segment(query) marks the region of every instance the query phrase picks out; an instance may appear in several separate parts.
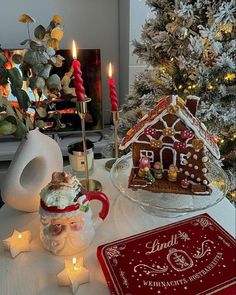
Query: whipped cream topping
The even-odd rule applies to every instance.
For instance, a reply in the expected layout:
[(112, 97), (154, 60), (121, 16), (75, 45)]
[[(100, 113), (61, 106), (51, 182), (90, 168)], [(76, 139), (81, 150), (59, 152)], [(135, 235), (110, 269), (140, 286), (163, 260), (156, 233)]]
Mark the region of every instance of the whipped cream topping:
[(46, 205), (46, 206), (50, 207), (54, 206), (60, 209), (64, 209), (68, 206), (73, 205), (77, 202), (75, 200), (77, 196), (81, 191), (82, 188), (80, 183), (76, 176), (73, 176), (64, 172), (54, 172), (52, 176), (52, 179), (50, 183), (45, 187), (41, 190), (40, 195), (41, 198)]

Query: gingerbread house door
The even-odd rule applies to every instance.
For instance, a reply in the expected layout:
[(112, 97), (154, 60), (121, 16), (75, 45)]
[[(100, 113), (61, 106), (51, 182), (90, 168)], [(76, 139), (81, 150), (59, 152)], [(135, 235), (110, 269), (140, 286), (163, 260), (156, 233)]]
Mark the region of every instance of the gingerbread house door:
[(163, 147), (160, 151), (160, 161), (163, 165), (164, 170), (165, 169), (169, 169), (169, 166), (173, 164), (176, 165), (177, 151), (170, 147)]

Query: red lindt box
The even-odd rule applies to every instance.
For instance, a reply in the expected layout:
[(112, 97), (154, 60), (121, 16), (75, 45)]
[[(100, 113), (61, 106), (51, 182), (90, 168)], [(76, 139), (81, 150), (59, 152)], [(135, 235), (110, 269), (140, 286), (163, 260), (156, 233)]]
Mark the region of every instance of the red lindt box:
[(191, 295), (218, 294), (231, 295), (236, 294), (236, 244), (235, 239), (231, 236), (215, 221), (207, 214), (203, 214), (188, 219), (116, 241), (103, 245), (99, 246), (97, 250), (97, 256), (103, 271), (109, 288), (112, 295), (154, 295), (152, 294), (171, 295), (175, 294), (182, 295)]

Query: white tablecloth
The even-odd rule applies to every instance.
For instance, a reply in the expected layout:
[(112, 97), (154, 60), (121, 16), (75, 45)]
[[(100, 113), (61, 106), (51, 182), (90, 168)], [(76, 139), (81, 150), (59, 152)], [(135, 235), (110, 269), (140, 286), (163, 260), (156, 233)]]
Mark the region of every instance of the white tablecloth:
[[(91, 178), (98, 179), (103, 185), (103, 191), (109, 196), (111, 207), (110, 212), (107, 218), (97, 231), (94, 241), (88, 249), (78, 254), (84, 257), (84, 266), (90, 270), (90, 283), (81, 285), (77, 293), (79, 295), (106, 295), (110, 294), (96, 256), (96, 252), (97, 246), (108, 242), (174, 222), (202, 213), (206, 212), (210, 215), (228, 231), (231, 235), (235, 236), (235, 209), (227, 199), (223, 199), (220, 203), (206, 210), (196, 212), (176, 218), (162, 218), (149, 215), (141, 210), (138, 206), (125, 198), (113, 187), (108, 173), (104, 167), (106, 160), (97, 160), (95, 163), (95, 170)], [(38, 213), (23, 213), (10, 208), (5, 204), (0, 210), (0, 240), (4, 239), (12, 234), (13, 228), (20, 231), (29, 230), (32, 232), (32, 252), (22, 253), (14, 259), (10, 258), (10, 253), (4, 250), (0, 244), (0, 295), (67, 295), (72, 294), (68, 287), (58, 287), (56, 275), (64, 268), (64, 258), (55, 256), (44, 250), (39, 239), (39, 217)], [(94, 216), (99, 211), (100, 205), (96, 203), (92, 205)]]

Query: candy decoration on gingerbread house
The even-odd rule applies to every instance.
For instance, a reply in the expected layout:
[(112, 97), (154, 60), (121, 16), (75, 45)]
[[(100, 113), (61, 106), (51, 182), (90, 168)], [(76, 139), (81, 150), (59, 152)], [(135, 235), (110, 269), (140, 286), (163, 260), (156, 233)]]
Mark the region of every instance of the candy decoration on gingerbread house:
[[(123, 150), (132, 145), (132, 157), (133, 165), (129, 179), (129, 187), (133, 189), (143, 189), (155, 192), (169, 192), (187, 194), (192, 194), (211, 195), (211, 190), (207, 176), (208, 171), (207, 164), (210, 153), (214, 158), (219, 159), (220, 155), (218, 147), (214, 137), (208, 132), (204, 124), (199, 121), (195, 116), (199, 100), (197, 96), (188, 96), (186, 101), (175, 95), (160, 100), (153, 110), (142, 119), (131, 129), (127, 133), (121, 142), (120, 149)], [(155, 180), (150, 175), (151, 173)]]

